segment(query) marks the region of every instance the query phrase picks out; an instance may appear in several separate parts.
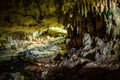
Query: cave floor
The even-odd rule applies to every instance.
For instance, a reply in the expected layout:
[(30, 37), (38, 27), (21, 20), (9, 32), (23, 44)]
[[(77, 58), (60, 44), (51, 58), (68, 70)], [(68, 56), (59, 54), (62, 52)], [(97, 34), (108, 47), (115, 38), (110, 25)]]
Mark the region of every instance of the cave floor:
[[(17, 48), (8, 49), (4, 49), (4, 47), (0, 52), (0, 80), (23, 80), (22, 78), (24, 78), (24, 80), (32, 80), (30, 79), (35, 80), (41, 80), (41, 76), (43, 76), (45, 72), (46, 68), (45, 66), (47, 66), (51, 65), (52, 57), (56, 52), (64, 53), (66, 51), (64, 47), (65, 47), (64, 42), (64, 37), (60, 36), (62, 37), (51, 37), (47, 35), (43, 35), (45, 36), (40, 37), (40, 39), (28, 41), (29, 40), (19, 40), (19, 46), (18, 44)], [(17, 39), (16, 42), (17, 44)]]
[[(119, 80), (120, 78), (120, 68), (114, 69), (109, 69), (108, 67), (104, 67), (105, 65), (109, 66), (110, 65), (99, 63), (98, 61), (98, 63), (93, 61), (87, 64), (85, 63), (84, 65), (84, 62), (78, 65), (71, 68), (64, 66), (58, 66), (58, 64), (53, 62), (52, 59), (52, 57), (41, 58), (37, 60), (37, 61), (22, 57), (18, 56), (14, 56), (11, 60), (4, 61), (0, 63), (0, 80), (31, 80), (31, 79), (34, 80)], [(83, 58), (82, 58), (80, 59), (87, 60)]]
[[(36, 40), (30, 40), (32, 41), (24, 40), (15, 41), (18, 43), (19, 41), (19, 45), (17, 45), (17, 48), (7, 49), (4, 50), (4, 49), (0, 51), (0, 80), (119, 80), (120, 78), (120, 64), (118, 60), (116, 61), (107, 62), (107, 60), (103, 61), (99, 61), (91, 60), (89, 54), (87, 54), (85, 53), (89, 52), (88, 48), (87, 51), (76, 50), (72, 52), (67, 51), (65, 48), (66, 47), (64, 41), (65, 38), (61, 36), (53, 37), (46, 35), (45, 35)], [(85, 55), (88, 55), (88, 57), (84, 57), (84, 55), (81, 56), (81, 52), (82, 53), (84, 52)], [(114, 55), (107, 55), (110, 56), (110, 59), (114, 58)], [(54, 58), (57, 57), (58, 55), (58, 61), (55, 61)], [(90, 51), (90, 52), (94, 50), (90, 49)], [(92, 55), (92, 59), (94, 56), (95, 55)], [(106, 56), (104, 55), (100, 54), (102, 55), (100, 56)], [(60, 58), (59, 56), (60, 53)]]

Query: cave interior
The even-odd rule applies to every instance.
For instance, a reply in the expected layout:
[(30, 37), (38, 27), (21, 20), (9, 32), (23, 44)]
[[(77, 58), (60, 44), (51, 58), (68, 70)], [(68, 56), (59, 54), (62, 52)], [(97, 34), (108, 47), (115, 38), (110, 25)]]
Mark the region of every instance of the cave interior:
[(120, 80), (120, 0), (0, 0), (0, 80)]

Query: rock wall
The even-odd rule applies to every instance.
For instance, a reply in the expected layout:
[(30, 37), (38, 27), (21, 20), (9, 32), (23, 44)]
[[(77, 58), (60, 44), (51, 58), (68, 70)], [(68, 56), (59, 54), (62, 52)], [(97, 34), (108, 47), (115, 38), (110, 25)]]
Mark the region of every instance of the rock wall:
[[(64, 5), (63, 11), (65, 8), (66, 10), (64, 13), (64, 24), (66, 27), (68, 31), (68, 35), (66, 39), (66, 40), (70, 39), (69, 43), (67, 43), (67, 45), (68, 49), (73, 48), (80, 48), (81, 45), (82, 47), (82, 40), (83, 36), (85, 33), (89, 33), (90, 35), (97, 36), (107, 41), (114, 39), (119, 38), (120, 34), (120, 30), (119, 19), (120, 13), (119, 11), (120, 9), (118, 5), (119, 5), (119, 1), (115, 0), (98, 0), (100, 1), (95, 0), (90, 2), (86, 0), (85, 0), (78, 3), (77, 2), (77, 1), (72, 2), (68, 1), (66, 1), (65, 0)], [(65, 5), (65, 4), (69, 4), (67, 5)]]
[(33, 37), (34, 32), (38, 32), (37, 37), (38, 38), (39, 36), (45, 34), (43, 33), (47, 33), (49, 27), (57, 26), (61, 26), (62, 25), (58, 23), (58, 17), (57, 13), (58, 14), (57, 10), (58, 6), (57, 3), (55, 6), (55, 1), (53, 0), (10, 0), (12, 1), (6, 0), (1, 0), (0, 3), (0, 44), (7, 40), (9, 36), (10, 37), (18, 39), (24, 39), (24, 40), (29, 38), (32, 37), (33, 39), (34, 35)]
[[(116, 38), (119, 37), (120, 31), (120, 16), (120, 4), (119, 0), (83, 0), (85, 1), (81, 0), (46, 0), (14, 0), (8, 1), (10, 0), (1, 0), (0, 7), (0, 25), (2, 28), (6, 26), (10, 26), (8, 28), (12, 26), (23, 26), (20, 28), (24, 29), (25, 26), (32, 28), (31, 27), (39, 26), (37, 28), (43, 27), (45, 28), (52, 25), (58, 25), (58, 23), (62, 23), (68, 31), (67, 30), (68, 34), (67, 38), (71, 40), (69, 42), (67, 45), (68, 49), (72, 47), (79, 48), (82, 44), (82, 38), (84, 34), (84, 33), (88, 33), (91, 35), (97, 36), (101, 38), (103, 38), (109, 40), (112, 38)], [(29, 29), (27, 28), (25, 31), (26, 31)], [(18, 29), (18, 27), (15, 28)]]
[(1, 19), (0, 17), (0, 25), (3, 26), (15, 25), (22, 26), (28, 26), (37, 25), (37, 23), (40, 23), (43, 18), (47, 16), (47, 17), (49, 16), (51, 16), (49, 17), (54, 16), (56, 9), (54, 2), (54, 0), (29, 0), (30, 1), (26, 0), (13, 0), (9, 1), (9, 0), (4, 1), (6, 0), (1, 0), (0, 7), (0, 13), (1, 11), (0, 15)]

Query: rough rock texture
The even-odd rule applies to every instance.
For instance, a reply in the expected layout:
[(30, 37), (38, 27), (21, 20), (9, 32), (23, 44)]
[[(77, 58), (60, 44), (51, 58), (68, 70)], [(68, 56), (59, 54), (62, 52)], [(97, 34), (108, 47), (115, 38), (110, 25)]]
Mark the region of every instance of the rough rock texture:
[(51, 13), (53, 17), (56, 10), (56, 8), (53, 0), (49, 1), (45, 0), (46, 1), (34, 0), (28, 0), (30, 1), (24, 0), (10, 0), (12, 1), (6, 0), (7, 1), (1, 0), (0, 7), (1, 14), (0, 17), (1, 17), (0, 20), (0, 22), (1, 20), (0, 25), (5, 26), (5, 25), (8, 26), (16, 25), (21, 26), (30, 26), (39, 25), (36, 23), (41, 23), (41, 20), (47, 16), (47, 17), (49, 16), (50, 18)]
[[(34, 38), (39, 37), (39, 36), (44, 34), (45, 32), (46, 34), (49, 28), (54, 26), (61, 27), (62, 25), (63, 24), (59, 24), (57, 19), (58, 19), (56, 11), (56, 9), (55, 5), (54, 0), (41, 0), (43, 1), (39, 0), (12, 0), (10, 1), (8, 0), (4, 1), (6, 0), (1, 0), (0, 3), (0, 44), (6, 41), (7, 42), (8, 37), (12, 37), (12, 38), (25, 40), (31, 37)], [(34, 32), (36, 35), (38, 36), (34, 36)], [(37, 32), (38, 34), (35, 33)]]
[[(27, 40), (33, 42), (38, 42), (41, 35), (48, 33), (52, 36), (61, 36), (58, 33), (52, 34), (53, 31), (49, 32), (51, 26), (60, 26), (62, 25), (57, 23), (62, 23), (67, 30), (66, 45), (68, 52), (62, 56), (58, 50), (58, 54), (54, 60), (56, 60), (55, 64), (50, 65), (49, 59), (46, 59), (46, 65), (44, 65), (43, 73), (36, 64), (32, 65), (34, 61), (38, 61), (42, 62), (42, 60), (31, 59), (26, 56), (35, 57), (31, 54), (33, 54), (37, 51), (49, 48), (49, 46), (42, 47), (43, 49), (39, 48), (39, 47), (21, 52), (17, 57), (10, 58), (10, 61), (7, 61), (0, 64), (0, 80), (7, 79), (16, 79), (15, 75), (19, 76), (23, 79), (30, 80), (30, 79), (37, 80), (41, 79), (41, 77), (46, 80), (119, 80), (120, 68), (120, 62), (119, 64), (120, 56), (120, 41), (119, 37), (120, 33), (120, 0), (10, 0), (1, 0), (0, 3), (0, 51), (5, 51), (8, 49), (15, 49), (17, 52), (16, 46), (20, 48), (21, 43), (25, 43), (21, 40)], [(13, 53), (12, 50), (8, 52)], [(15, 45), (11, 45), (12, 42)], [(32, 45), (29, 42), (28, 45)], [(33, 51), (34, 53), (30, 52)], [(28, 47), (30, 46), (25, 46)], [(8, 55), (7, 58), (8, 60)]]
[[(86, 35), (84, 36), (89, 35), (88, 39), (83, 43), (84, 47), (80, 47), (80, 49), (76, 50), (72, 48), (71, 50), (64, 55), (63, 56), (59, 54), (55, 57), (54, 58), (55, 62), (56, 61), (57, 66), (53, 68), (51, 68), (45, 76), (45, 80), (78, 80), (119, 80), (120, 76), (120, 58), (119, 59), (120, 53), (119, 55), (120, 46), (116, 46), (119, 45), (120, 45), (120, 42), (118, 41), (111, 41), (106, 43), (101, 39), (97, 37), (96, 37), (94, 41), (91, 40), (92, 37), (88, 34), (84, 34)], [(94, 46), (90, 44), (93, 42)], [(85, 40), (85, 37), (82, 39)], [(89, 44), (86, 44), (87, 43)], [(55, 77), (52, 77), (53, 76)]]
[(82, 44), (82, 40), (81, 40), (85, 32), (87, 32), (93, 35), (98, 36), (102, 38), (104, 37), (106, 40), (106, 36), (108, 40), (112, 38), (118, 38), (120, 33), (119, 15), (120, 11), (119, 6), (119, 0), (104, 0), (106, 1), (100, 0), (101, 1), (95, 0), (91, 1), (91, 0), (87, 1), (89, 0), (66, 0), (64, 1), (58, 0), (59, 1), (53, 0), (10, 0), (12, 1), (6, 0), (1, 0), (0, 7), (0, 25), (1, 25), (0, 29), (2, 30), (3, 27), (7, 26), (7, 29), (6, 28), (3, 30), (8, 30), (6, 31), (9, 32), (8, 28), (12, 28), (12, 31), (17, 32), (24, 30), (23, 31), (25, 32), (24, 35), (28, 35), (29, 31), (30, 33), (29, 28), (33, 32), (37, 30), (42, 27), (46, 28), (50, 26), (57, 26), (59, 22), (60, 23), (63, 24), (68, 31), (68, 36), (66, 37), (71, 39), (67, 45), (68, 49), (71, 49), (72, 47), (79, 48)]

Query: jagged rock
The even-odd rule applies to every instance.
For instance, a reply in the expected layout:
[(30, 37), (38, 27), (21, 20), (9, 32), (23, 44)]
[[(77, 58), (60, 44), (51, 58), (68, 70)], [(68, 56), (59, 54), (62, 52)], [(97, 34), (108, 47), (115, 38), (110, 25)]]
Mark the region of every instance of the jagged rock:
[(81, 52), (81, 56), (87, 58), (92, 59), (90, 60), (94, 60), (95, 50), (96, 49), (89, 48), (91, 49), (84, 50)]
[(96, 44), (96, 46), (100, 48), (103, 46), (104, 46), (104, 44), (103, 40), (97, 37), (95, 38)]
[(83, 43), (85, 50), (86, 48), (90, 48), (90, 47), (92, 43), (93, 42), (91, 37), (90, 34), (86, 33), (85, 33), (83, 37)]
[[(50, 23), (57, 24), (57, 20), (61, 23), (64, 22), (65, 26), (70, 23), (72, 30), (68, 30), (69, 35), (75, 35), (73, 36), (65, 42), (69, 45), (69, 41), (71, 46), (79, 48), (82, 45), (78, 43), (80, 43), (83, 36), (83, 48), (82, 46), (81, 51), (78, 52), (73, 48), (67, 53), (68, 57), (64, 56), (64, 57), (59, 54), (56, 55), (54, 59), (55, 61), (59, 61), (60, 59), (59, 67), (63, 69), (63, 75), (61, 72), (58, 74), (54, 73), (56, 74), (55, 79), (60, 76), (60, 80), (81, 80), (86, 79), (84, 80), (89, 80), (89, 75), (85, 76), (82, 73), (81, 69), (87, 73), (89, 70), (87, 71), (82, 68), (86, 65), (86, 68), (97, 67), (104, 69), (102, 68), (108, 68), (117, 69), (119, 68), (119, 65), (111, 63), (115, 60), (111, 58), (116, 55), (111, 55), (111, 47), (113, 52), (113, 53), (118, 54), (119, 52), (119, 46), (118, 44), (112, 45), (109, 49), (109, 44), (105, 43), (102, 39), (98, 38), (96, 38), (96, 44), (93, 48), (91, 44), (93, 43), (92, 39), (90, 35), (94, 35), (103, 37), (105, 35), (104, 30), (106, 30), (106, 25), (110, 26), (109, 27), (109, 33), (111, 32), (110, 28), (116, 26), (113, 30), (114, 36), (118, 36), (120, 31), (119, 26), (119, 14), (120, 11), (116, 11), (119, 13), (117, 13), (113, 11), (115, 14), (111, 15), (110, 13), (109, 15), (109, 10), (111, 10), (111, 3), (109, 6), (109, 4), (111, 0), (107, 1), (107, 0), (106, 5), (102, 5), (105, 3), (104, 1), (102, 2), (98, 0), (94, 0), (91, 4), (90, 0), (82, 0), (78, 2), (77, 1), (79, 0), (64, 0), (66, 1), (60, 0), (56, 1), (54, 0), (48, 1), (50, 0), (28, 0), (30, 1), (24, 0), (12, 0), (11, 2), (8, 0), (6, 1), (2, 0), (0, 4), (0, 10), (1, 8), (0, 13), (0, 17), (2, 21), (0, 21), (0, 26), (1, 24), (2, 28), (6, 25), (10, 27), (7, 29), (11, 29), (11, 25), (17, 26), (15, 30), (9, 30), (15, 32), (13, 31), (19, 30), (19, 26), (27, 26), (27, 29), (24, 30), (29, 34), (28, 27), (39, 26), (36, 28), (44, 27), (49, 25), (54, 26)], [(58, 45), (62, 41), (54, 43), (53, 44), (54, 40), (49, 43), (44, 39), (40, 42), (39, 46), (35, 46), (38, 44), (33, 42), (36, 41), (39, 36), (38, 30), (35, 29), (35, 30), (30, 33), (30, 36), (31, 40), (27, 43), (23, 43), (24, 45), (25, 50), (21, 53), (22, 55), (22, 59), (25, 58), (34, 58), (34, 56), (38, 56), (40, 55), (35, 55), (39, 53), (40, 53), (41, 55), (40, 56), (45, 56), (44, 53), (47, 54), (47, 52), (45, 52), (45, 50), (49, 52), (51, 48), (51, 51), (58, 49), (52, 46)], [(16, 51), (19, 49), (19, 45), (21, 45), (20, 41), (16, 39), (12, 39), (11, 42), (13, 46)], [(95, 74), (92, 74), (94, 80), (104, 80), (108, 72), (104, 71), (102, 75), (103, 78), (101, 78), (101, 73), (99, 77), (100, 78), (96, 78)], [(109, 23), (110, 21), (108, 20), (112, 20), (112, 15), (115, 22), (114, 26)], [(13, 36), (15, 36), (14, 38), (18, 38), (16, 36), (22, 37), (26, 35), (27, 37), (27, 34), (21, 36), (20, 33), (16, 33), (18, 34)], [(97, 61), (97, 63), (95, 63), (91, 61), (90, 56), (95, 57), (95, 62)], [(83, 57), (88, 58), (91, 62), (85, 61), (85, 59), (80, 58)], [(24, 64), (21, 66), (18, 63), (16, 68), (21, 67), (23, 68)], [(67, 78), (67, 79), (63, 77), (63, 79), (62, 78), (61, 76), (64, 76), (64, 71)], [(107, 65), (103, 64), (99, 64), (99, 62), (107, 63)], [(18, 61), (20, 60), (15, 58), (13, 62)], [(106, 18), (107, 20), (105, 25), (105, 22), (104, 17), (108, 17)], [(29, 75), (31, 79), (36, 78), (36, 76), (32, 77)], [(44, 32), (47, 33), (51, 33), (52, 32), (46, 31)], [(6, 45), (5, 48), (10, 48), (10, 47)], [(102, 72), (100, 71), (96, 71), (99, 70), (98, 68), (95, 72)], [(88, 33), (82, 34), (85, 32), (90, 32), (90, 34)], [(58, 33), (57, 35), (53, 35), (55, 36), (59, 36)], [(93, 68), (92, 72), (95, 73)], [(38, 71), (35, 71), (35, 76), (37, 72)], [(10, 2), (7, 5), (6, 2)], [(104, 7), (106, 7), (104, 11), (103, 10)], [(0, 50), (5, 50), (1, 48)], [(33, 49), (31, 51), (31, 48), (35, 48)], [(41, 54), (40, 51), (41, 51), (43, 53)], [(90, 10), (94, 8), (94, 10)], [(62, 21), (60, 22), (60, 18)], [(56, 71), (58, 71), (61, 69), (57, 68), (60, 69)], [(117, 7), (116, 10), (118, 10)], [(103, 12), (104, 16), (102, 14)], [(7, 30), (6, 27), (5, 30)], [(45, 72), (48, 73), (48, 71)], [(108, 10), (106, 9), (109, 8)], [(53, 18), (50, 17), (55, 17)], [(76, 33), (77, 30), (77, 35)], [(35, 38), (34, 40), (32, 39)], [(86, 78), (83, 77), (88, 77)]]
[(60, 52), (58, 52), (53, 56), (53, 60), (56, 61), (61, 61), (61, 56), (62, 56)]
[(15, 73), (11, 73), (11, 78), (12, 76), (14, 80), (24, 80), (24, 77), (21, 73), (17, 72)]
[(96, 52), (95, 57), (96, 62), (97, 61), (101, 61), (102, 60), (101, 57), (100, 53)]

